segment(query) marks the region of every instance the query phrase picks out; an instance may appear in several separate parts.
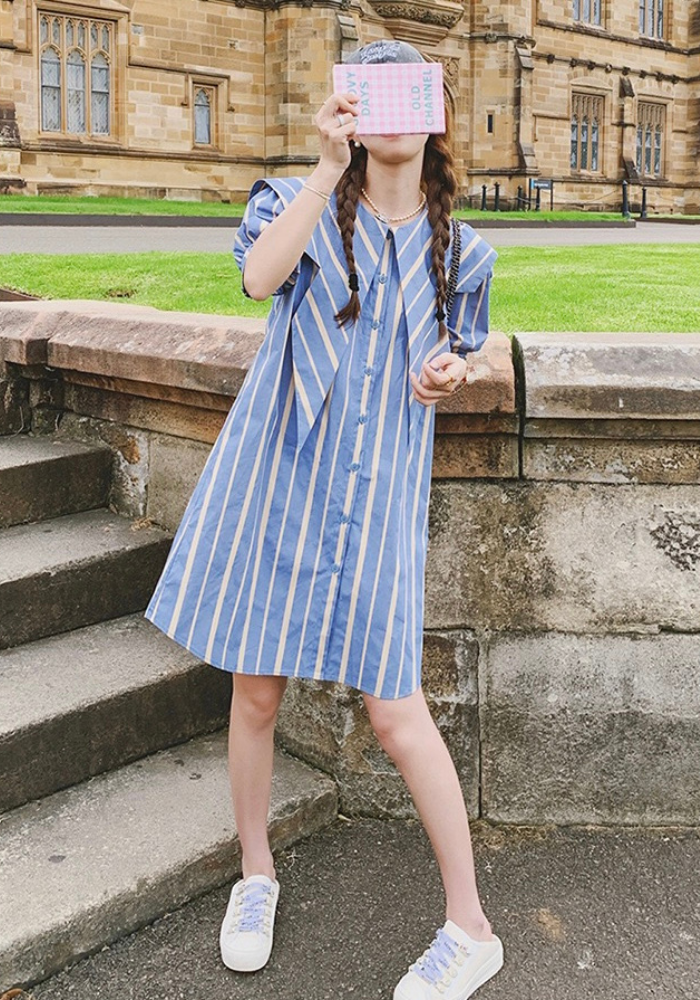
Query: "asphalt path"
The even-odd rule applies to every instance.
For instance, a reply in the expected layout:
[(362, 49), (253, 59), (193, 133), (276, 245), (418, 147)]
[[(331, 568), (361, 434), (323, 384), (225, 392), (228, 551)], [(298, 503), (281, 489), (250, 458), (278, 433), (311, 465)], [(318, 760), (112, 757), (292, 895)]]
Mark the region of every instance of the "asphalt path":
[[(218, 226), (214, 228), (139, 227), (39, 226), (0, 226), (0, 254), (21, 253), (46, 254), (127, 253), (155, 251), (184, 251), (226, 253), (231, 251), (236, 229)], [(564, 246), (657, 243), (700, 244), (700, 225), (688, 225), (638, 222), (634, 228), (501, 228), (495, 229), (479, 228), (479, 233), (495, 247), (520, 246)]]
[[(437, 866), (422, 826), (416, 822), (355, 819), (337, 823), (274, 856), (281, 889), (272, 955), (267, 967), (256, 973), (229, 973), (218, 957), (218, 934), (230, 887), (222, 887), (29, 991), (32, 1000), (391, 1000), (395, 983), (429, 944), (444, 919), (444, 904)], [(700, 862), (700, 831), (675, 827), (539, 827), (493, 826), (471, 823), (479, 888), (488, 919), (504, 943), (505, 965), (477, 994), (480, 1000), (698, 1000), (700, 923), (696, 876)]]

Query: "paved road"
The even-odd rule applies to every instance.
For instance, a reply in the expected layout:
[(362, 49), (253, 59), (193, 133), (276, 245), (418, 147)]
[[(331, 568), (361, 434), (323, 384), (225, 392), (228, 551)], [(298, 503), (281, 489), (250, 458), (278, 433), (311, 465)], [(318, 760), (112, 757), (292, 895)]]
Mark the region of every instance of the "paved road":
[[(47, 254), (164, 251), (230, 252), (236, 228), (214, 228), (104, 227), (43, 227), (20, 226), (0, 226), (0, 254), (15, 253), (37, 253)], [(700, 243), (700, 225), (682, 225), (655, 223), (638, 223), (634, 229), (604, 228), (532, 229), (528, 228), (496, 229), (479, 229), (480, 233), (495, 247), (518, 246), (582, 245), (636, 243)]]
[[(342, 820), (275, 857), (281, 890), (273, 952), (269, 964), (256, 974), (230, 972), (220, 963), (216, 938), (229, 891), (219, 889), (28, 992), (36, 1000), (358, 1000), (391, 1000), (394, 984), (429, 943), (444, 918), (442, 893), (435, 861), (421, 826), (412, 821)], [(479, 885), (487, 916), (504, 943), (506, 965), (477, 995), (483, 1000), (699, 1000), (700, 909), (697, 896), (697, 873), (700, 862), (700, 830), (678, 828), (494, 827), (476, 823), (472, 827)]]

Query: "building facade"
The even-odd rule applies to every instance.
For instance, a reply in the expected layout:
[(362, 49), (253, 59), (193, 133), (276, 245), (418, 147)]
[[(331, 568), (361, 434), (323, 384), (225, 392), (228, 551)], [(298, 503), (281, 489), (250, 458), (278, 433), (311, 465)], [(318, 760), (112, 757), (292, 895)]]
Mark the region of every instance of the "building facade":
[(359, 44), (388, 36), (413, 42), (427, 58), (442, 61), (455, 121), (455, 138), (464, 195), (476, 203), (484, 185), (510, 201), (534, 179), (553, 181), (556, 204), (618, 209), (621, 181), (627, 178), (633, 198), (646, 185), (652, 210), (700, 212), (700, 3), (696, 0), (512, 0), (505, 2), (438, 0), (123, 0), (0, 0), (0, 190), (149, 195), (200, 199), (242, 199), (258, 175), (307, 172), (317, 155), (312, 115), (330, 91), (330, 66)]

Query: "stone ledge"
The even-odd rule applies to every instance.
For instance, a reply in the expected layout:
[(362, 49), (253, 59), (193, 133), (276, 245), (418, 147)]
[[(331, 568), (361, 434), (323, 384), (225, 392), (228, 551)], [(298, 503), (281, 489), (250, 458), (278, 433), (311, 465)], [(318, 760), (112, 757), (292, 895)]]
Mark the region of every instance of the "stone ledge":
[(700, 420), (700, 333), (674, 334), (630, 333), (523, 333), (516, 336), (525, 383), (525, 419), (651, 419), (662, 420), (671, 419)]
[(626, 334), (580, 333), (550, 334), (529, 333), (518, 335), (516, 348), (524, 396), (522, 475), (528, 479), (610, 483), (657, 483), (687, 484), (700, 483), (700, 334)]
[[(205, 394), (210, 408), (212, 394), (234, 398), (263, 339), (265, 321), (258, 319), (160, 311), (152, 307), (79, 301), (40, 302), (0, 305), (0, 360), (25, 365), (43, 364), (65, 371), (74, 383), (84, 376), (97, 376), (118, 382), (121, 391), (129, 384), (129, 394), (155, 396), (154, 384), (166, 390), (159, 398), (172, 398), (171, 390), (187, 390)], [(486, 346), (471, 359), (470, 386), (439, 406), (440, 412), (453, 414), (515, 413), (515, 389), (510, 340), (496, 331), (489, 336)], [(149, 389), (141, 391), (138, 384), (147, 384)], [(101, 389), (112, 388), (103, 382)]]

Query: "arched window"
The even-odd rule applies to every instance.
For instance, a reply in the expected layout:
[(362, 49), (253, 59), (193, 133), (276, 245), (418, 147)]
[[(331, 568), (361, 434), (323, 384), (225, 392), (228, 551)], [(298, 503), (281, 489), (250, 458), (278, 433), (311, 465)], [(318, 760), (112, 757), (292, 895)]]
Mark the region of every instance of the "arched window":
[(572, 96), (572, 107), (570, 153), (570, 167), (572, 171), (600, 171), (600, 135), (603, 107), (603, 97), (575, 92)]
[(67, 132), (83, 134), (87, 131), (86, 114), (86, 70), (84, 56), (77, 50), (72, 50), (68, 56), (67, 63)]
[(48, 132), (59, 132), (69, 135), (109, 135), (111, 128), (111, 104), (113, 88), (113, 65), (110, 55), (113, 45), (114, 23), (66, 15), (41, 15), (39, 20), (41, 129)]
[(640, 102), (638, 106), (636, 137), (636, 167), (640, 176), (661, 178), (663, 174), (663, 137), (665, 124), (666, 110), (664, 105), (647, 102)]
[(213, 94), (212, 88), (198, 87), (195, 92), (194, 105), (194, 143), (200, 145), (212, 145), (212, 116)]
[(47, 131), (61, 131), (61, 63), (59, 55), (52, 46), (44, 50), (41, 57), (41, 112), (42, 130)]

